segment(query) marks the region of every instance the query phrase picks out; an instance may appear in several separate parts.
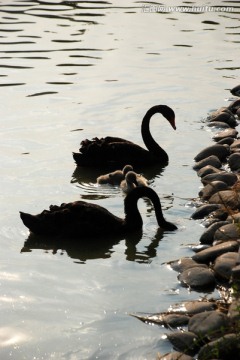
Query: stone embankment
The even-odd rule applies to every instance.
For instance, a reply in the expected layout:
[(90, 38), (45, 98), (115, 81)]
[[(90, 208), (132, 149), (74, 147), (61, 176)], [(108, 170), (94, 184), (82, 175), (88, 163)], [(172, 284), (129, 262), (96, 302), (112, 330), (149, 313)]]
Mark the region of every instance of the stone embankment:
[(164, 313), (145, 316), (132, 315), (147, 323), (154, 323), (165, 327), (169, 330), (166, 335), (173, 347), (173, 352), (163, 355), (158, 354), (157, 360), (189, 360), (193, 359), (204, 360), (220, 360), (240, 359), (240, 223), (240, 140), (236, 129), (240, 115), (240, 99), (236, 99), (228, 106), (220, 109), (209, 115), (206, 121), (206, 126), (214, 127), (218, 132), (212, 137), (215, 143), (204, 149), (194, 157), (195, 162), (193, 168), (204, 186), (198, 194), (200, 204), (192, 215), (192, 219), (200, 221), (206, 228), (199, 240), (199, 245), (192, 247), (195, 255), (170, 262), (169, 264), (178, 274), (178, 279), (182, 285), (196, 291), (210, 292), (216, 288), (220, 294), (220, 298), (209, 300), (205, 298), (194, 301), (190, 301), (172, 306)]

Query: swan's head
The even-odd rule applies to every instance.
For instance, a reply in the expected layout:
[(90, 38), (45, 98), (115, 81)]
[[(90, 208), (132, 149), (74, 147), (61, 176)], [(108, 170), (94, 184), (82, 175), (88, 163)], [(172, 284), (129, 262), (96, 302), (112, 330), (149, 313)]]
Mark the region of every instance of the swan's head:
[(130, 171), (126, 174), (125, 179), (128, 183), (135, 184), (137, 187), (138, 185), (137, 179), (137, 175), (134, 171)]
[(123, 171), (124, 177), (128, 172), (133, 170), (133, 167), (131, 165), (126, 165), (123, 169)]
[(175, 114), (174, 112), (169, 106), (165, 105), (157, 105), (155, 110), (163, 115), (169, 122), (173, 128), (175, 130), (176, 130), (175, 119)]

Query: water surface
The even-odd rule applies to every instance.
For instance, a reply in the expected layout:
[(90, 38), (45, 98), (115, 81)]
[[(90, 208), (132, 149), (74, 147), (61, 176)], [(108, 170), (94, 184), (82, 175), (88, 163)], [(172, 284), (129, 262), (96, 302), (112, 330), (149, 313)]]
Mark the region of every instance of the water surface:
[[(203, 229), (199, 223), (190, 219), (200, 182), (192, 168), (194, 155), (210, 143), (214, 129), (208, 130), (203, 121), (209, 111), (225, 105), (232, 98), (228, 90), (239, 83), (239, 6), (237, 2), (209, 1), (207, 5), (232, 7), (232, 11), (222, 11), (146, 13), (142, 11), (142, 4), (150, 6), (151, 2), (129, 1), (1, 1), (1, 16), (0, 27), (1, 157), (1, 204), (0, 227), (1, 241), (0, 264), (1, 303), (0, 356), (4, 359), (155, 359), (157, 352), (164, 353), (172, 349), (164, 337), (164, 328), (143, 324), (128, 314), (136, 312), (157, 312), (166, 310), (172, 303), (201, 296), (180, 286), (175, 273), (165, 266), (164, 262), (193, 254), (187, 245), (197, 243)], [(176, 113), (177, 132), (172, 131), (167, 123), (156, 115), (151, 121), (151, 130), (155, 138), (167, 151), (170, 159), (169, 166), (162, 170), (150, 169), (144, 173), (161, 198), (166, 219), (177, 224), (179, 230), (172, 233), (158, 231), (152, 205), (140, 199), (139, 206), (144, 223), (142, 232), (116, 241), (107, 247), (85, 248), (76, 245), (60, 249), (49, 246), (23, 246), (29, 234), (19, 218), (19, 210), (36, 214), (51, 204), (58, 204), (82, 198), (106, 207), (118, 216), (123, 216), (123, 195), (118, 188), (96, 187), (96, 179), (100, 170), (84, 171), (77, 169), (72, 158), (72, 150), (77, 152), (81, 139), (109, 135), (121, 136), (142, 145), (139, 123), (149, 107), (160, 103), (170, 105)], [(177, 0), (175, 6), (190, 5)]]

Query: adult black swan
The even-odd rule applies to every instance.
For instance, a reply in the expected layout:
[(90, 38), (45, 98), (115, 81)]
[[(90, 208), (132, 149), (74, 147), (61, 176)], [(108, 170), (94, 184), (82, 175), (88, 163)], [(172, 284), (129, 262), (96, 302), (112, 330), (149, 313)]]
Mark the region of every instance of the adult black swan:
[(150, 132), (149, 126), (151, 117), (157, 113), (161, 113), (169, 122), (174, 129), (176, 129), (175, 122), (175, 114), (173, 110), (166, 105), (157, 105), (150, 108), (146, 113), (142, 121), (141, 130), (143, 140), (148, 150), (147, 150), (132, 142), (121, 138), (115, 137), (95, 138), (91, 140), (86, 139), (81, 142), (81, 146), (78, 153), (73, 153), (73, 158), (78, 166), (100, 167), (105, 166), (119, 166), (121, 167), (127, 164), (131, 164), (133, 166), (145, 166), (157, 164), (164, 166), (168, 164), (168, 156), (165, 150), (155, 142)]
[(137, 202), (139, 198), (146, 197), (150, 199), (154, 206), (157, 221), (159, 226), (165, 230), (174, 230), (178, 228), (175, 225), (166, 221), (163, 215), (160, 200), (158, 196), (154, 190), (148, 187), (135, 187), (126, 197), (124, 201), (125, 217), (124, 219), (118, 217), (111, 213), (106, 209), (96, 204), (90, 203), (83, 201), (77, 201), (59, 206), (55, 205), (51, 205), (49, 210), (44, 210), (42, 213), (35, 215), (19, 212), (24, 225), (35, 235), (73, 237), (83, 241), (86, 238), (96, 238), (117, 236), (141, 229), (143, 222), (137, 206)]

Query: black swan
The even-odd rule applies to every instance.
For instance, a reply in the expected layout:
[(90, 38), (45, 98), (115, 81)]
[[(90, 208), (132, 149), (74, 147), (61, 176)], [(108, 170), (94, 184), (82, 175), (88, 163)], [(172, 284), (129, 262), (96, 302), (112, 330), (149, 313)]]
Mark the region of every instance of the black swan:
[(121, 170), (117, 170), (113, 172), (99, 176), (97, 179), (97, 183), (100, 184), (107, 184), (116, 185), (120, 185), (121, 181), (122, 181), (125, 179), (125, 175), (130, 171), (134, 169), (133, 168), (131, 165), (127, 165)]
[(127, 194), (128, 193), (133, 189), (138, 186), (148, 186), (147, 180), (141, 175), (133, 171), (129, 171), (126, 175), (124, 180), (121, 182), (120, 186), (123, 192)]
[(163, 215), (160, 200), (158, 196), (154, 190), (148, 187), (135, 187), (126, 197), (124, 201), (125, 217), (124, 219), (118, 217), (111, 213), (106, 209), (98, 205), (82, 201), (77, 201), (59, 206), (55, 205), (50, 205), (49, 210), (45, 210), (41, 213), (37, 215), (31, 215), (20, 211), (20, 216), (25, 226), (34, 234), (48, 236), (60, 236), (74, 237), (83, 240), (86, 238), (97, 238), (111, 236), (117, 236), (141, 229), (143, 222), (137, 206), (137, 202), (139, 198), (146, 197), (150, 199), (154, 206), (157, 221), (159, 226), (165, 230), (174, 230), (178, 228), (175, 225), (166, 221)]
[(176, 129), (175, 122), (175, 114), (173, 110), (166, 105), (157, 105), (150, 108), (146, 113), (142, 121), (141, 131), (143, 140), (148, 150), (145, 149), (136, 144), (124, 139), (116, 137), (95, 138), (91, 140), (86, 139), (81, 142), (81, 146), (78, 153), (73, 153), (73, 158), (78, 166), (123, 166), (130, 163), (134, 166), (145, 166), (157, 164), (164, 166), (168, 164), (168, 156), (164, 149), (161, 148), (155, 141), (150, 133), (149, 124), (152, 116), (157, 113), (161, 113), (169, 122), (174, 129)]

